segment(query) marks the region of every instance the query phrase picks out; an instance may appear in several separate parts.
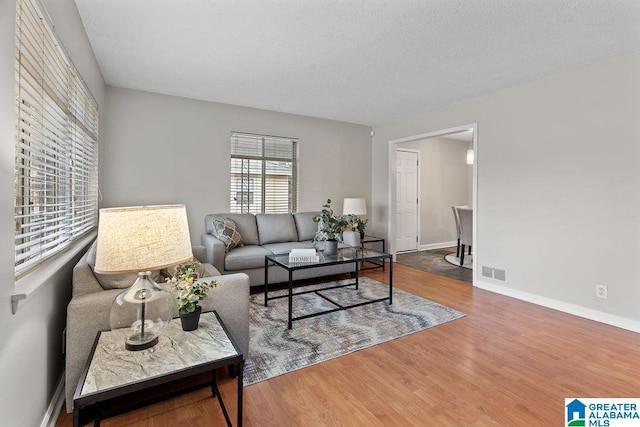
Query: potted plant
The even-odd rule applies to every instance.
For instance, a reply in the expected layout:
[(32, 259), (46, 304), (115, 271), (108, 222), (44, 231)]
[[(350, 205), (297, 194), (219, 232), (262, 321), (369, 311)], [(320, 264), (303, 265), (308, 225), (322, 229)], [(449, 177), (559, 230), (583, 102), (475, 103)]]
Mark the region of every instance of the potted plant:
[(202, 308), (198, 303), (208, 297), (207, 292), (212, 288), (218, 286), (215, 280), (208, 282), (198, 280), (197, 264), (194, 260), (186, 264), (178, 266), (174, 275), (167, 279), (167, 283), (171, 286), (175, 293), (176, 300), (183, 330), (190, 331), (197, 329)]
[(347, 224), (346, 220), (340, 216), (336, 216), (331, 208), (331, 199), (327, 199), (327, 201), (320, 213), (314, 216), (313, 220), (318, 223), (318, 230), (315, 235), (314, 241), (325, 241), (325, 254), (331, 255), (337, 253), (337, 244), (342, 238), (342, 233), (343, 229)]
[(349, 214), (346, 218), (347, 223), (351, 228), (352, 230), (357, 232), (360, 234), (360, 238), (364, 238), (365, 231), (365, 227), (369, 219), (363, 219), (356, 215)]

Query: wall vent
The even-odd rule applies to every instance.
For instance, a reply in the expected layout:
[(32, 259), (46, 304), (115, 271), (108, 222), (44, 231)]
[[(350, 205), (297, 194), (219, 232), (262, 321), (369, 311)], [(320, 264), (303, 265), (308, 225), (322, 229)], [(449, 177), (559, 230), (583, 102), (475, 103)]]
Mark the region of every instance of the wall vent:
[(494, 278), (495, 279), (501, 281), (506, 281), (506, 270), (496, 269), (493, 270)]
[(493, 278), (493, 268), (485, 266), (482, 266), (482, 276), (485, 277), (489, 278)]

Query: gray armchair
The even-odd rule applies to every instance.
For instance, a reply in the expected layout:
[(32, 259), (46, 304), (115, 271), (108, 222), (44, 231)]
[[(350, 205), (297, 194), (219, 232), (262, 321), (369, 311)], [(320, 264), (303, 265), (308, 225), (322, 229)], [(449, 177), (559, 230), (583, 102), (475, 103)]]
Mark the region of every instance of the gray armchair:
[[(92, 266), (95, 259), (95, 244), (81, 259), (73, 269), (72, 290), (72, 298), (67, 308), (65, 388), (66, 410), (70, 413), (73, 409), (73, 397), (79, 378), (87, 360), (98, 331), (105, 331), (110, 329), (109, 315), (113, 301), (123, 288), (133, 284), (136, 274), (126, 276), (116, 275), (109, 278), (112, 282), (105, 286), (104, 277), (94, 273)], [(201, 303), (204, 312), (216, 310), (245, 357), (248, 355), (249, 341), (249, 278), (246, 274), (240, 273), (221, 276), (217, 269), (206, 263), (206, 249), (202, 246), (195, 246), (193, 252), (195, 258), (202, 262), (209, 275), (214, 277), (218, 285), (209, 292), (209, 297)], [(176, 306), (173, 318), (178, 317)], [(99, 279), (103, 279), (102, 285)]]

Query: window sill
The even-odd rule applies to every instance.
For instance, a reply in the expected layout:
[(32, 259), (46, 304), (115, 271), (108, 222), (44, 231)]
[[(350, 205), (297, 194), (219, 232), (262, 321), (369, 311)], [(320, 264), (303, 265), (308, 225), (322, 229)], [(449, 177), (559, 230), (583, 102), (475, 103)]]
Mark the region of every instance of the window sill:
[(43, 263), (32, 271), (15, 281), (15, 295), (12, 295), (12, 301), (19, 300), (12, 304), (13, 315), (22, 306), (27, 303), (31, 298), (34, 295), (50, 281), (52, 277), (63, 268), (91, 243), (97, 235), (97, 231), (92, 231), (82, 238), (73, 244), (66, 250), (62, 252)]

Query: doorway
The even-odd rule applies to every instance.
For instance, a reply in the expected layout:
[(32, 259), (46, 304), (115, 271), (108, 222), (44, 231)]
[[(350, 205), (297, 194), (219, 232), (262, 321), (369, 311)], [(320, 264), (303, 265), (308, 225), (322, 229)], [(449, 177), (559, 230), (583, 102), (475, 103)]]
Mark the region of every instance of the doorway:
[[(403, 222), (399, 222), (400, 201), (403, 196), (401, 187), (399, 171), (403, 166), (401, 160), (403, 154), (399, 151), (404, 151), (408, 148), (424, 151), (423, 156), (432, 148), (425, 148), (423, 140), (432, 139), (437, 137), (444, 138), (441, 143), (449, 147), (444, 141), (448, 143), (458, 143), (458, 141), (447, 141), (451, 139), (466, 138), (468, 146), (476, 160), (465, 169), (468, 176), (468, 198), (464, 199), (466, 203), (442, 200), (438, 216), (428, 216), (432, 214), (428, 209), (423, 212), (418, 210), (418, 229), (421, 236), (413, 248), (419, 250), (418, 254), (425, 253), (426, 250), (444, 248), (448, 239), (436, 240), (432, 247), (430, 242), (434, 242), (428, 234), (430, 227), (422, 228), (420, 222), (427, 221), (427, 225), (440, 221), (451, 222), (446, 226), (453, 229), (447, 234), (451, 241), (456, 242), (455, 223), (453, 219), (453, 214), (449, 205), (467, 204), (474, 208), (473, 223), (473, 272), (472, 283), (477, 281), (477, 272), (476, 263), (481, 246), (477, 240), (477, 143), (477, 123), (403, 138), (390, 141), (389, 150), (389, 204), (390, 210), (388, 218), (389, 240), (391, 247), (390, 252), (395, 255), (402, 253), (405, 257), (407, 253), (403, 243), (409, 244)], [(423, 181), (432, 178), (431, 168), (440, 166), (440, 164), (431, 164), (427, 161), (420, 169), (427, 172), (421, 179)], [(433, 201), (426, 198), (422, 203), (422, 210), (429, 206), (433, 207)], [(429, 193), (429, 184), (422, 191)], [(455, 254), (455, 243), (452, 243), (453, 250)], [(423, 193), (422, 197), (431, 196)], [(439, 223), (438, 232), (442, 231)], [(466, 157), (466, 149), (462, 155)], [(446, 204), (446, 210), (442, 207)], [(421, 163), (425, 161), (423, 157)], [(466, 158), (461, 161), (466, 162)], [(453, 157), (458, 158), (457, 154)]]
[(397, 154), (397, 172), (396, 211), (396, 252), (402, 252), (415, 251), (418, 249), (419, 235), (419, 151), (415, 150), (398, 149)]

